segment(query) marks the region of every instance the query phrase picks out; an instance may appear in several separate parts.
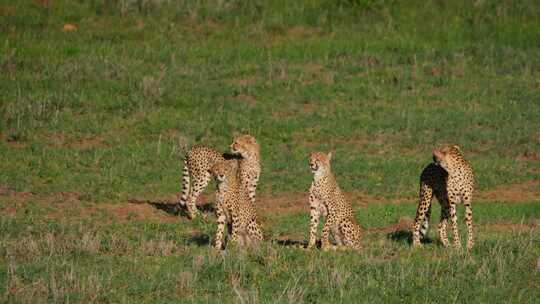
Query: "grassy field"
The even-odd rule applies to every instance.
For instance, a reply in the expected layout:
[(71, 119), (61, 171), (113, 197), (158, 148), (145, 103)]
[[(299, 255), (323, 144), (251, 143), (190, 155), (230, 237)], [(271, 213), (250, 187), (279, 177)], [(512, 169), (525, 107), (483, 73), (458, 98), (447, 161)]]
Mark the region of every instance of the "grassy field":
[[(540, 298), (540, 6), (537, 1), (441, 1), (325, 0), (303, 1), (161, 0), (0, 1), (0, 302), (17, 303), (68, 302), (143, 302), (338, 303), (448, 302), (533, 303)], [(234, 133), (249, 132), (261, 143), (262, 167), (258, 205), (268, 243), (252, 253), (230, 250), (218, 254), (208, 248), (216, 228), (212, 215), (208, 222), (177, 216), (172, 207), (180, 192), (181, 166), (185, 149), (201, 143), (226, 151)], [(442, 249), (435, 233), (440, 207), (434, 209), (430, 241), (421, 249), (411, 249), (406, 238), (417, 205), (418, 178), (422, 168), (430, 162), (432, 148), (439, 143), (458, 143), (476, 171), (478, 191), (473, 203), (478, 245), (469, 253)], [(327, 253), (301, 250), (289, 245), (306, 241), (308, 231), (307, 191), (312, 178), (306, 159), (311, 151), (334, 151), (333, 169), (339, 183), (356, 208), (358, 220), (365, 229), (365, 250), (360, 253)], [(200, 200), (211, 210), (213, 185)]]

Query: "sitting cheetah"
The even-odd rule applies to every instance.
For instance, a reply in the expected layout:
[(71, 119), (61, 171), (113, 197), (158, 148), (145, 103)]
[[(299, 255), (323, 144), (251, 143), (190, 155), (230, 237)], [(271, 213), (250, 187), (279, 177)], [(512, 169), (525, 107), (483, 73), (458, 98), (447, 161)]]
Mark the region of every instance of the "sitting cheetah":
[(439, 226), (439, 233), (441, 241), (445, 247), (449, 244), (446, 229), (448, 218), (450, 218), (454, 236), (453, 240), (455, 247), (461, 247), (461, 243), (458, 230), (456, 210), (456, 204), (462, 202), (465, 206), (465, 219), (468, 231), (467, 249), (472, 248), (474, 244), (471, 202), (474, 189), (474, 175), (473, 170), (469, 163), (463, 157), (458, 146), (453, 146), (433, 150), (433, 158), (434, 162), (430, 164), (423, 170), (420, 180), (420, 201), (413, 226), (412, 243), (415, 246), (420, 244), (420, 239), (424, 237), (427, 232), (431, 208), (432, 199), (434, 195), (441, 204), (441, 218)]
[(232, 153), (240, 154), (242, 158), (239, 164), (239, 170), (240, 180), (244, 188), (247, 190), (251, 203), (255, 203), (255, 198), (256, 190), (261, 170), (260, 161), (260, 148), (255, 138), (249, 135), (239, 135), (234, 138), (231, 148)]
[[(339, 187), (331, 171), (330, 161), (333, 154), (315, 153), (311, 153), (309, 160), (309, 165), (314, 175), (314, 179), (311, 185), (309, 199), (310, 204), (311, 220), (310, 235), (308, 244), (308, 248), (315, 246), (319, 218), (321, 215), (327, 217), (326, 221), (323, 227), (321, 241), (322, 250), (351, 248), (357, 250), (361, 249), (361, 227), (357, 224), (351, 204), (346, 200)], [(330, 246), (329, 239), (330, 232), (338, 246)]]
[(241, 135), (234, 138), (231, 148), (233, 153), (241, 155), (239, 156), (225, 154), (208, 147), (202, 146), (195, 146), (187, 153), (184, 165), (182, 183), (182, 194), (179, 202), (179, 206), (187, 208), (188, 218), (193, 219), (200, 213), (196, 207), (196, 203), (199, 196), (207, 186), (211, 178), (210, 174), (208, 171), (213, 165), (227, 159), (242, 158), (240, 162), (240, 176), (242, 182), (249, 191), (251, 201), (254, 201), (256, 188), (260, 172), (259, 155), (259, 147), (254, 138), (248, 135)]
[(238, 179), (239, 162), (235, 160), (227, 160), (216, 164), (209, 170), (210, 174), (214, 176), (218, 185), (218, 189), (216, 197), (216, 211), (218, 226), (215, 241), (215, 248), (221, 250), (223, 242), (225, 226), (228, 222), (231, 226), (231, 242), (236, 243), (240, 246), (249, 245), (257, 245), (261, 242), (263, 238), (261, 230), (257, 220), (255, 206), (251, 203), (250, 198)]

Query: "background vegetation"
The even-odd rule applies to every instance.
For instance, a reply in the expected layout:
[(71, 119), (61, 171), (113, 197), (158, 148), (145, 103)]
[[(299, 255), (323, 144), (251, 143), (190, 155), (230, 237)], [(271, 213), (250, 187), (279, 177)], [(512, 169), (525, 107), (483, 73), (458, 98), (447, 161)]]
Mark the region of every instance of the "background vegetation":
[[(344, 0), (286, 1), (168, 0), (16, 1), (0, 0), (0, 287), (0, 301), (13, 302), (265, 302), (532, 302), (539, 297), (540, 139), (540, 6), (537, 1), (422, 1)], [(206, 247), (215, 230), (214, 220), (190, 222), (176, 215), (170, 206), (178, 199), (183, 149), (199, 142), (226, 151), (235, 132), (251, 132), (262, 145), (263, 170), (259, 190), (260, 212), (268, 239), (279, 240), (255, 252), (214, 253)], [(432, 147), (441, 143), (458, 143), (476, 171), (478, 192), (474, 207), (478, 232), (477, 247), (469, 254), (442, 249), (436, 240), (420, 250), (411, 250), (406, 240), (408, 226), (415, 212), (419, 173), (430, 160)], [(330, 254), (304, 251), (284, 245), (306, 239), (308, 225), (306, 192), (312, 178), (307, 165), (309, 151), (335, 151), (333, 166), (338, 181), (358, 209), (358, 218), (366, 230), (365, 252)], [(434, 211), (432, 229), (436, 226), (438, 211)], [(201, 198), (211, 203), (212, 195)]]

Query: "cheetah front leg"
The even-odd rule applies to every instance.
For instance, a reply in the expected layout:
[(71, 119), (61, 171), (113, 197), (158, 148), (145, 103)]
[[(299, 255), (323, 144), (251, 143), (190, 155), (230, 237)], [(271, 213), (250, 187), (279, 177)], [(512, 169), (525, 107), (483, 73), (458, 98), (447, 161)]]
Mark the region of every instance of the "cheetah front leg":
[(235, 244), (239, 247), (243, 247), (244, 245), (242, 234), (241, 227), (238, 215), (233, 215), (232, 218), (232, 225), (230, 242), (231, 244)]
[(417, 211), (414, 224), (413, 223), (412, 240), (412, 246), (420, 246), (420, 233), (421, 227), (426, 219), (426, 213), (430, 212), (432, 202), (433, 194), (433, 189), (425, 183), (421, 183), (420, 192), (420, 202)]
[(248, 196), (250, 200), (250, 201), (253, 205), (255, 203), (256, 189), (258, 184), (259, 176), (257, 175), (255, 176), (253, 176), (248, 183)]
[(216, 232), (214, 248), (218, 250), (222, 249), (224, 233), (225, 228), (227, 219), (225, 213), (221, 204), (218, 204), (216, 211), (218, 227)]
[(310, 210), (310, 232), (309, 241), (307, 247), (309, 249), (315, 246), (316, 242), (318, 225), (319, 225), (319, 219), (321, 215), (320, 208), (320, 200), (316, 199), (313, 194), (310, 194), (309, 198)]
[(327, 251), (331, 249), (335, 249), (335, 246), (331, 246), (329, 239), (330, 232), (334, 223), (332, 223), (328, 220), (327, 220), (324, 225), (322, 230), (321, 241), (321, 248), (323, 251)]

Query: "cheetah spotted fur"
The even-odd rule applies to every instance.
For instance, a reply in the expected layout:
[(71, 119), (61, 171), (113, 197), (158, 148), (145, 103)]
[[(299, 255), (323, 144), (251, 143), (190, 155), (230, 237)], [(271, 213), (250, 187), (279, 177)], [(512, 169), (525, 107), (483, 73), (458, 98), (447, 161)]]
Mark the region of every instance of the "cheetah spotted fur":
[(255, 138), (249, 135), (240, 135), (235, 137), (231, 146), (231, 152), (234, 153), (240, 154), (242, 158), (239, 163), (239, 175), (242, 185), (246, 190), (249, 196), (251, 203), (255, 202), (256, 189), (258, 184), (261, 170), (260, 159), (260, 148)]
[[(184, 163), (182, 182), (182, 192), (179, 203), (180, 207), (186, 208), (189, 219), (195, 219), (200, 213), (196, 206), (197, 199), (207, 186), (211, 179), (210, 173), (208, 171), (212, 166), (227, 159), (237, 158), (237, 156), (222, 153), (208, 147), (202, 146), (194, 146), (187, 154)], [(260, 173), (259, 151), (259, 147), (256, 141), (252, 136), (246, 135), (235, 136), (231, 148), (232, 152), (239, 155), (242, 159), (240, 161), (240, 169), (239, 173), (242, 183), (248, 190), (251, 202), (255, 202), (255, 193)]]
[(453, 245), (458, 248), (461, 248), (461, 244), (457, 221), (456, 204), (463, 203), (465, 207), (465, 220), (468, 232), (467, 246), (468, 250), (474, 246), (472, 214), (471, 202), (475, 186), (473, 169), (463, 156), (458, 146), (452, 146), (433, 150), (433, 158), (434, 162), (425, 167), (420, 178), (420, 200), (412, 230), (412, 242), (413, 246), (420, 245), (421, 238), (425, 237), (428, 228), (433, 196), (435, 196), (441, 205), (441, 217), (438, 229), (440, 238), (446, 248), (449, 244), (446, 230), (448, 219), (450, 219), (453, 232)]
[[(346, 200), (339, 187), (331, 171), (330, 161), (333, 154), (315, 153), (311, 153), (309, 160), (309, 165), (314, 175), (314, 179), (310, 188), (309, 194), (310, 212), (310, 235), (308, 244), (308, 248), (312, 248), (315, 244), (319, 219), (321, 216), (326, 217), (322, 232), (321, 241), (321, 246), (323, 250), (334, 249), (352, 249), (357, 250), (361, 249), (361, 229), (356, 220), (351, 204)], [(337, 246), (330, 246), (329, 235), (331, 234)]]
[(261, 242), (263, 238), (260, 226), (257, 221), (255, 206), (251, 203), (250, 198), (238, 179), (239, 162), (236, 160), (226, 160), (216, 164), (208, 171), (215, 177), (218, 187), (216, 198), (216, 212), (218, 227), (214, 245), (216, 249), (221, 250), (223, 246), (224, 232), (226, 224), (230, 224), (231, 230), (230, 242), (240, 247), (249, 246), (257, 246)]

